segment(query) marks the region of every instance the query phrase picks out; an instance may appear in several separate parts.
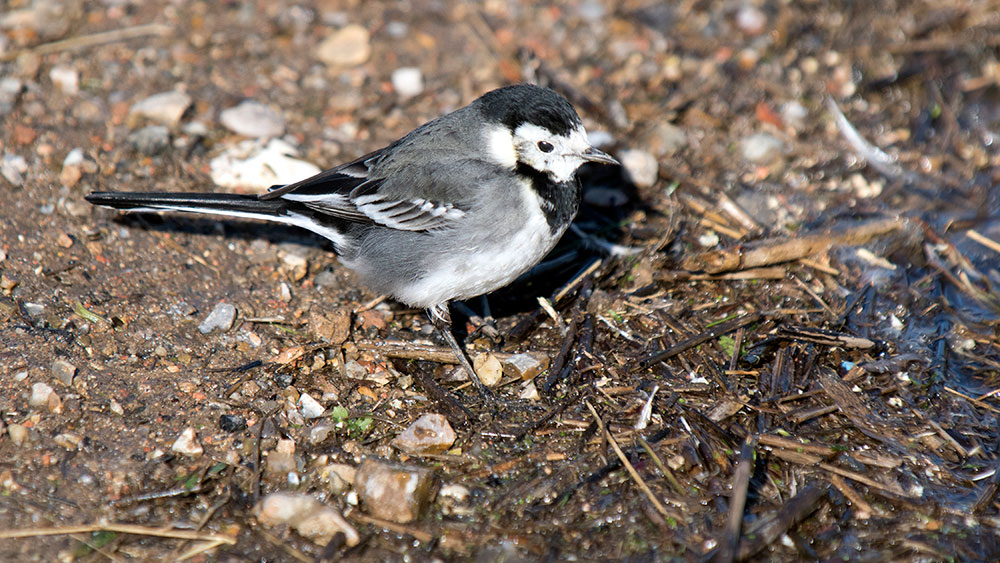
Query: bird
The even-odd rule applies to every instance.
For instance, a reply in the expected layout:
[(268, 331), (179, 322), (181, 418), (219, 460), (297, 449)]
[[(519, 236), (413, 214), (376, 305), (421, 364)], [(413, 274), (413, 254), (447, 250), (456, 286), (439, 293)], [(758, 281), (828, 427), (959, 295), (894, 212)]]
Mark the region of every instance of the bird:
[(343, 265), (355, 271), (370, 288), (411, 307), (424, 309), (456, 357), (483, 398), (493, 398), (452, 333), (449, 303), (484, 295), (507, 285), (539, 262), (556, 244), (576, 215), (583, 195), (577, 169), (588, 162), (619, 166), (618, 160), (590, 144), (583, 122), (569, 101), (551, 89), (529, 84), (516, 84), (491, 90), (463, 107), (425, 123), (385, 147), (305, 179), (257, 194), (95, 191), (85, 197), (92, 204), (132, 212), (188, 212), (278, 222), (307, 229), (329, 240)]

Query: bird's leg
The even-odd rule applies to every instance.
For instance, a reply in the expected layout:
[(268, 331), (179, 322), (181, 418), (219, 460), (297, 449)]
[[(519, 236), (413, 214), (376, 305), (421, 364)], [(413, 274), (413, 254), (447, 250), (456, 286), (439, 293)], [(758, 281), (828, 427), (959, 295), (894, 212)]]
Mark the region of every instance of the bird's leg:
[(494, 319), (490, 315), (488, 306), (485, 296), (481, 296), (484, 306), (484, 316), (480, 316), (468, 306), (460, 302), (455, 302), (453, 306), (467, 316), (469, 321), (476, 329), (468, 336), (473, 340), (479, 337), (484, 337), (496, 344), (500, 344), (502, 340), (501, 336), (495, 325)]
[(450, 313), (447, 302), (427, 309), (427, 313), (430, 319), (452, 349), (460, 364), (468, 374), (472, 383), (480, 395), (487, 401), (495, 401), (495, 396), (482, 382), (476, 373), (468, 357), (453, 335)]

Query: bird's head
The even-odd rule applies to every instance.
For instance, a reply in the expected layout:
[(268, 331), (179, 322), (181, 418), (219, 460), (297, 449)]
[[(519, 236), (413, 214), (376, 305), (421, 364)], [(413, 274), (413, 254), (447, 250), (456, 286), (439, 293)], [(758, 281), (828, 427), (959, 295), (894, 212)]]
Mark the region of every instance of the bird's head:
[(618, 160), (591, 146), (581, 120), (571, 104), (564, 98), (550, 89), (523, 84), (494, 90), (481, 97), (480, 102), (483, 114), (489, 123), (487, 138), (490, 153), (496, 161), (508, 167), (526, 166), (549, 177), (556, 184), (570, 181), (580, 166), (587, 162), (618, 164)]

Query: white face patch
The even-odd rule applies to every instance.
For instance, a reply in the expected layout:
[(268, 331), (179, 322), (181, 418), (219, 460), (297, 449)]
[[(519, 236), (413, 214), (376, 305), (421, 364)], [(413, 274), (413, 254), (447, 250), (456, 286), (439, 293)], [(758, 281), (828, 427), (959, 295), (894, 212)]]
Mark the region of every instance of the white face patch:
[[(515, 129), (513, 136), (513, 145), (517, 160), (534, 169), (547, 174), (556, 183), (568, 182), (586, 160), (582, 155), (591, 147), (586, 132), (582, 126), (572, 130), (568, 136), (555, 134), (544, 127), (529, 123), (524, 123)], [(543, 150), (552, 147), (549, 151)]]
[(509, 129), (501, 125), (487, 129), (486, 138), (487, 151), (493, 161), (508, 169), (515, 169), (517, 162), (517, 156), (514, 145), (513, 137)]

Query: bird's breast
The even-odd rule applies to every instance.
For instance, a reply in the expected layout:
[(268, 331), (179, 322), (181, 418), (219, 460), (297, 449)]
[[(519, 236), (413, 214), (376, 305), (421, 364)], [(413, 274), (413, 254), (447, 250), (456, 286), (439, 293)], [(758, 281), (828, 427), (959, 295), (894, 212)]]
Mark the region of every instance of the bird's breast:
[(524, 182), (518, 188), (517, 200), (465, 218), (467, 223), (446, 240), (442, 239), (442, 250), (424, 264), (425, 272), (422, 278), (395, 292), (398, 299), (413, 306), (428, 307), (450, 300), (463, 300), (494, 291), (507, 285), (535, 265), (553, 248), (568, 226), (576, 210), (575, 206), (567, 217), (553, 223), (552, 210), (530, 182)]

